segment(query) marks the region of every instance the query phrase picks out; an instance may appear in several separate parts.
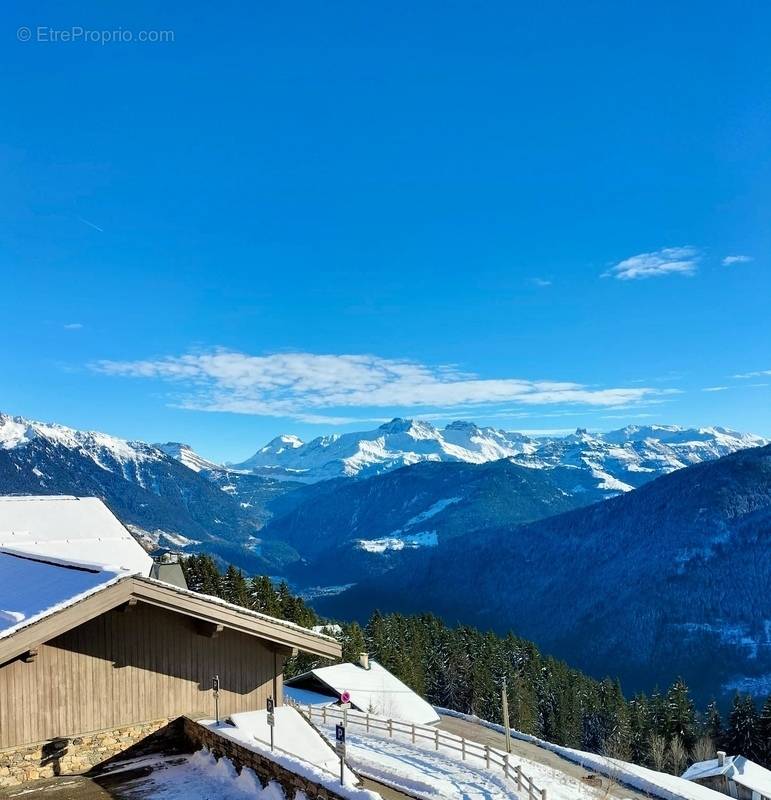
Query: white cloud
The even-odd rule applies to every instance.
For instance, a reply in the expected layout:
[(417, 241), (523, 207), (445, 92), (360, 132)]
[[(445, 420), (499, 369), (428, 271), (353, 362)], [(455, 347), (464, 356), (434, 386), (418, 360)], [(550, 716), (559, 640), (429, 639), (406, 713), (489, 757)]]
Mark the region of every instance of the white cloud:
[(74, 323), (67, 323), (62, 326), (66, 330), (79, 330), (84, 327), (82, 323), (72, 322)]
[(653, 252), (639, 254), (628, 258), (616, 264), (603, 274), (603, 277), (613, 277), (619, 280), (634, 280), (670, 274), (692, 275), (696, 270), (700, 257), (700, 253), (696, 248), (689, 246), (666, 248)]
[(730, 387), (724, 386), (714, 386), (710, 387), (704, 387), (701, 391), (708, 392), (719, 392), (727, 390)]
[(735, 379), (750, 379), (754, 378), (761, 377), (771, 376), (771, 369), (766, 370), (752, 371), (751, 372), (736, 374), (732, 376)]
[(105, 360), (92, 365), (95, 370), (106, 374), (167, 381), (182, 386), (184, 394), (176, 404), (191, 409), (293, 418), (312, 423), (346, 423), (356, 419), (339, 412), (346, 409), (408, 408), (435, 409), (513, 403), (522, 406), (572, 405), (617, 408), (644, 401), (651, 402), (663, 392), (647, 387), (596, 387), (570, 382), (502, 378), (484, 379), (451, 366), (430, 366), (404, 359), (388, 359), (372, 355), (349, 355), (298, 353), (281, 353), (257, 356), (220, 349), (212, 351), (156, 359), (124, 362)]
[(531, 281), (535, 286), (543, 288), (551, 286), (553, 284), (553, 280), (541, 278), (540, 277), (536, 277), (531, 279)]
[(728, 266), (736, 264), (747, 263), (752, 261), (754, 259), (750, 256), (744, 255), (730, 255), (722, 258), (722, 263), (724, 266)]

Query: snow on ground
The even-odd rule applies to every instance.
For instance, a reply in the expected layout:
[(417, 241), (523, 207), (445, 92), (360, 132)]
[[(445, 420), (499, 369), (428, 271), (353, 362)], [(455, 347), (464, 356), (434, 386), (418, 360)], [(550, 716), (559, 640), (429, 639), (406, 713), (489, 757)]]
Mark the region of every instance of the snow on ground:
[[(640, 790), (662, 800), (720, 800), (724, 800), (724, 795), (674, 775), (655, 771), (635, 764), (554, 744), (530, 735), (512, 730), (511, 736), (538, 745), (590, 770), (611, 778), (618, 783)], [(439, 713), (464, 719), (503, 733), (503, 726), (488, 722), (477, 717), (442, 708), (436, 708)], [(538, 783), (538, 778), (533, 773), (533, 779)], [(523, 766), (523, 772), (529, 769)]]
[[(339, 758), (331, 746), (302, 716), (299, 712), (290, 706), (275, 707), (275, 723), (273, 733), (275, 748), (315, 765), (334, 776), (339, 776)], [(232, 714), (229, 719), (238, 730), (243, 732), (249, 737), (253, 737), (264, 745), (270, 746), (270, 729), (267, 723), (267, 710)], [(347, 777), (352, 785), (356, 783), (356, 776), (347, 769)]]
[[(506, 800), (517, 797), (516, 788), (499, 774), (487, 770), (470, 759), (464, 763), (443, 748), (436, 752), (410, 743), (409, 738), (387, 738), (365, 732), (357, 726), (349, 726), (346, 733), (348, 763), (362, 775), (425, 800)], [(335, 735), (334, 723), (320, 726), (321, 731), (331, 738)], [(573, 800), (577, 795), (552, 795), (553, 800)]]
[(217, 724), (214, 720), (200, 720), (199, 722), (222, 737), (233, 741), (273, 761), (288, 770), (326, 787), (347, 800), (382, 800), (379, 794), (357, 787), (358, 778), (348, 769), (345, 773), (345, 784), (341, 787), (338, 769), (333, 774), (324, 765), (310, 762), (301, 756), (284, 750), (270, 750), (270, 745), (255, 737), (250, 731), (224, 723)]
[[(231, 800), (254, 798), (261, 800), (285, 800), (285, 794), (280, 785), (272, 782), (263, 789), (257, 776), (251, 769), (245, 768), (238, 774), (234, 765), (225, 757), (218, 761), (205, 748), (182, 760), (178, 758), (158, 759), (142, 765), (152, 767), (152, 773), (128, 781), (121, 787), (120, 795), (125, 800), (211, 800), (215, 798), (227, 798)], [(137, 763), (116, 764), (114, 769), (109, 770), (110, 775), (126, 770), (136, 769)]]
[(434, 547), (438, 545), (438, 539), (436, 531), (424, 531), (413, 534), (403, 534), (399, 531), (399, 536), (392, 536), (369, 540), (363, 539), (358, 540), (358, 547), (366, 552), (375, 553), (383, 553), (387, 551), (399, 551), (405, 549), (416, 549), (422, 547)]

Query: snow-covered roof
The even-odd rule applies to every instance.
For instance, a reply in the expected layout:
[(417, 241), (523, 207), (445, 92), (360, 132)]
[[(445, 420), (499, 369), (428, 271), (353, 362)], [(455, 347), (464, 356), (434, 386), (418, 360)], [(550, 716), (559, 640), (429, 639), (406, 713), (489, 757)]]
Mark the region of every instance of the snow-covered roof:
[(720, 775), (725, 775), (730, 780), (760, 794), (765, 797), (771, 797), (771, 772), (743, 756), (726, 756), (722, 765), (715, 759), (695, 763), (688, 768), (682, 777), (691, 781), (695, 781)]
[(290, 687), (294, 684), (300, 684), (312, 676), (330, 688), (339, 696), (345, 691), (349, 693), (352, 705), (361, 711), (411, 723), (422, 724), (434, 724), (440, 720), (433, 707), (381, 665), (370, 659), (368, 670), (358, 664), (344, 663), (315, 669), (286, 681), (285, 685)]
[(69, 563), (76, 562), (103, 570), (120, 571), (149, 575), (152, 564), (152, 559), (100, 499), (91, 497), (81, 498), (67, 496), (0, 496), (0, 551), (10, 552), (42, 557), (48, 561), (62, 559)]
[(330, 690), (327, 694), (300, 687), (288, 685), (284, 684), (284, 695), (296, 703), (302, 706), (317, 706), (317, 707), (334, 705), (339, 702), (339, 695)]
[(0, 639), (9, 636), (49, 615), (68, 607), (128, 576), (127, 572), (96, 569), (86, 569), (79, 565), (68, 564), (60, 559), (56, 562), (44, 561), (0, 551)]

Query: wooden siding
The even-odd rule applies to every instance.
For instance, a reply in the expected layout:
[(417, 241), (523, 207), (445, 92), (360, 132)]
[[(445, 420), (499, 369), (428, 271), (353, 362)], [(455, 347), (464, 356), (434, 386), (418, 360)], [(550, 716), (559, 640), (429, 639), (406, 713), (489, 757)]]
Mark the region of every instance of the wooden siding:
[(199, 712), (214, 715), (211, 679), (215, 673), (220, 676), (220, 715), (263, 708), (272, 693), (281, 702), (284, 655), (271, 642), (226, 628), (213, 639), (200, 634), (193, 618), (139, 602), (130, 611), (111, 610), (39, 646), (36, 660), (27, 664), (18, 659), (0, 667), (0, 749), (14, 746), (150, 720)]

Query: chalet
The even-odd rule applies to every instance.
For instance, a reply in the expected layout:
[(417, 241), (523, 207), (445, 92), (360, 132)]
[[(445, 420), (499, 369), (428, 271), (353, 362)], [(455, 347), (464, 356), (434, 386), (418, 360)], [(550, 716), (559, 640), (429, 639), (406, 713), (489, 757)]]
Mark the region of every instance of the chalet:
[(694, 763), (681, 777), (739, 800), (771, 800), (771, 772), (743, 756), (728, 756), (725, 752), (719, 751), (715, 759)]
[(53, 773), (42, 768), (52, 747), (68, 754), (54, 768), (63, 772), (80, 772), (121, 751), (184, 714), (215, 714), (213, 679), (218, 678), (218, 709), (221, 716), (263, 709), (269, 696), (282, 703), (284, 660), (296, 650), (322, 657), (339, 658), (341, 648), (333, 638), (154, 578), (154, 562), (99, 500), (63, 497), (0, 498), (0, 787)]
[(314, 669), (286, 681), (286, 695), (300, 706), (307, 705), (323, 706), (339, 704), (344, 693), (349, 698), (351, 707), (362, 712), (415, 724), (431, 725), (439, 722), (439, 717), (432, 706), (381, 665), (362, 652), (358, 664), (344, 663)]

